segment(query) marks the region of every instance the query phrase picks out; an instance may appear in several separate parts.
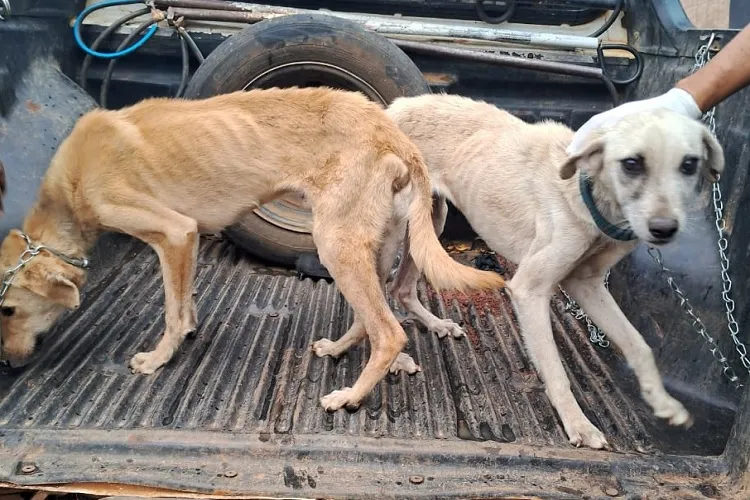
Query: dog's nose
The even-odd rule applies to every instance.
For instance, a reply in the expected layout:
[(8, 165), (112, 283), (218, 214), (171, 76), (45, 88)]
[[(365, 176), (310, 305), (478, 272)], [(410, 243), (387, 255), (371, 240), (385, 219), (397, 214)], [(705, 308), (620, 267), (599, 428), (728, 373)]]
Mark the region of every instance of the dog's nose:
[(660, 240), (667, 240), (673, 237), (676, 233), (678, 229), (678, 222), (675, 218), (655, 217), (648, 221), (648, 228), (652, 236)]

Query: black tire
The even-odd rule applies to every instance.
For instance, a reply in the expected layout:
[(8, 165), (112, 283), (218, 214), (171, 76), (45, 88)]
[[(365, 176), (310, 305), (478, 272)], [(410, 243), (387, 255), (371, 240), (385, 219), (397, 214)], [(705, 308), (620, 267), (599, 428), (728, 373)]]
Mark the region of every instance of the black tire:
[[(418, 68), (396, 45), (379, 35), (367, 31), (352, 22), (331, 16), (315, 14), (300, 14), (271, 19), (246, 28), (223, 42), (206, 59), (193, 76), (185, 93), (185, 98), (201, 98), (242, 89), (299, 86), (327, 86), (361, 91), (371, 99), (385, 106), (399, 96), (412, 96), (430, 93), (429, 88)], [(293, 266), (302, 254), (317, 252), (310, 231), (299, 227), (293, 231), (283, 218), (277, 224), (268, 221), (276, 208), (287, 201), (267, 205), (225, 230), (230, 239), (250, 253), (274, 264)], [(309, 209), (287, 211), (303, 222), (312, 220)], [(266, 219), (257, 214), (265, 214)]]

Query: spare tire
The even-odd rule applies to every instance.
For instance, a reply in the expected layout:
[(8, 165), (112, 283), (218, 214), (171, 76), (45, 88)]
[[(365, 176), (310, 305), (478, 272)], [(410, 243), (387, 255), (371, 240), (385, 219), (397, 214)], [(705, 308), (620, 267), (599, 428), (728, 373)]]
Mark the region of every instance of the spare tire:
[[(206, 59), (193, 76), (186, 91), (186, 98), (203, 98), (218, 94), (253, 88), (326, 86), (361, 92), (374, 101), (386, 106), (397, 97), (419, 95), (431, 92), (419, 69), (397, 46), (382, 36), (369, 32), (352, 22), (324, 14), (301, 14), (286, 16), (264, 21), (246, 28), (222, 42)], [(259, 208), (225, 231), (231, 240), (251, 254), (278, 265), (293, 266), (303, 254), (316, 252), (311, 233), (312, 214), (299, 195), (287, 195)]]

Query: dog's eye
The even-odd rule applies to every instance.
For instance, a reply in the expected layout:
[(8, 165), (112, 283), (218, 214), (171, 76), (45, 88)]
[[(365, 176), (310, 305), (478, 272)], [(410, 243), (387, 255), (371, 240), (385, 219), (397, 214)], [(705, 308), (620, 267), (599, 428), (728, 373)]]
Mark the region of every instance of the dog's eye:
[(1, 307), (0, 309), (0, 313), (4, 316), (8, 317), (12, 316), (15, 312), (15, 307)]
[(696, 173), (698, 167), (699, 159), (696, 157), (685, 157), (680, 167), (680, 172), (688, 176), (693, 175)]
[(643, 157), (637, 156), (638, 157), (627, 158), (621, 161), (621, 164), (624, 172), (629, 175), (633, 175), (633, 176), (642, 174), (645, 170), (645, 166)]

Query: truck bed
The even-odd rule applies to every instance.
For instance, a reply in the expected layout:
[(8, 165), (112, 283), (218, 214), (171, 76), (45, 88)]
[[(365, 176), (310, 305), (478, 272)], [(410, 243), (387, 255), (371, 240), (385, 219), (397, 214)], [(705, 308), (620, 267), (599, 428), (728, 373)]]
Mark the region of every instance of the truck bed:
[[(114, 236), (101, 243), (92, 255), (95, 267), (81, 308), (46, 336), (38, 357), (24, 369), (3, 368), (0, 374), (0, 481), (15, 484), (65, 483), (85, 477), (93, 492), (110, 492), (106, 484), (157, 485), (171, 491), (234, 495), (351, 496), (418, 496), (544, 492), (566, 498), (612, 490), (632, 492), (679, 488), (694, 492), (724, 466), (712, 456), (721, 454), (734, 415), (680, 396), (697, 418), (693, 430), (673, 429), (655, 419), (640, 398), (634, 378), (614, 348), (602, 349), (590, 343), (585, 329), (567, 312), (558, 296), (552, 302), (554, 332), (576, 396), (587, 416), (606, 434), (615, 454), (570, 447), (536, 372), (525, 354), (508, 297), (500, 292), (465, 294), (437, 292), (420, 283), (420, 296), (432, 311), (462, 323), (468, 335), (463, 339), (440, 338), (409, 322), (404, 324), (410, 341), (407, 350), (423, 369), (415, 375), (388, 375), (355, 412), (326, 413), (317, 402), (321, 395), (353, 383), (368, 358), (368, 347), (362, 344), (337, 360), (315, 357), (309, 346), (318, 338), (338, 339), (352, 322), (352, 311), (332, 283), (305, 279), (255, 263), (219, 236), (202, 239), (195, 289), (200, 325), (167, 366), (150, 376), (132, 375), (126, 366), (133, 353), (151, 349), (163, 331), (163, 288), (156, 255), (147, 247), (126, 237)], [(455, 256), (469, 263), (472, 251)], [(513, 266), (499, 262), (508, 277)]]
[[(551, 303), (554, 331), (574, 392), (586, 415), (608, 436), (613, 452), (573, 448), (567, 441), (538, 376), (525, 354), (509, 300), (503, 293), (439, 294), (420, 284), (421, 299), (435, 312), (465, 324), (467, 339), (442, 339), (407, 322), (408, 351), (424, 369), (417, 375), (386, 376), (356, 412), (324, 413), (318, 397), (355, 381), (369, 353), (363, 344), (336, 360), (315, 358), (309, 347), (316, 338), (341, 336), (352, 321), (350, 309), (333, 285), (255, 263), (219, 236), (203, 237), (195, 287), (201, 325), (168, 365), (152, 376), (131, 375), (126, 365), (134, 353), (154, 347), (163, 329), (163, 288), (155, 254), (126, 236), (107, 235), (90, 254), (93, 267), (80, 310), (65, 317), (45, 338), (38, 357), (23, 369), (0, 368), (0, 487), (125, 497), (278, 498), (650, 498), (747, 498), (730, 492), (739, 477), (747, 484), (750, 443), (750, 392), (732, 340), (727, 332), (711, 199), (703, 199), (701, 212), (690, 218), (691, 235), (663, 254), (694, 308), (744, 381), (745, 391), (734, 390), (683, 312), (643, 247), (613, 268), (611, 287), (616, 300), (652, 348), (668, 390), (687, 406), (696, 421), (692, 429), (674, 429), (654, 418), (640, 396), (636, 381), (615, 346), (604, 349), (589, 343), (587, 330), (567, 312), (558, 295)], [(82, 3), (47, 0), (38, 18), (23, 18), (17, 1), (12, 19), (0, 24), (8, 70), (0, 98), (16, 97), (9, 117), (0, 119), (0, 152), (9, 177), (2, 231), (21, 225), (53, 151), (76, 117), (96, 104), (70, 80), (81, 66), (82, 53), (72, 45), (69, 22)], [(600, 81), (411, 53), (434, 90), (487, 100), (531, 122), (551, 118), (575, 127), (613, 103)], [(690, 28), (677, 0), (630, 0), (625, 29), (644, 59), (644, 76), (634, 85), (617, 87), (623, 100), (657, 96), (693, 67), (695, 54), (711, 33)], [(746, 343), (750, 268), (743, 265), (750, 249), (748, 114), (747, 91), (719, 106), (716, 131), (725, 148), (727, 169), (721, 176), (736, 314)], [(173, 94), (180, 79), (180, 43), (169, 31), (118, 63), (112, 88), (112, 103), (120, 107), (145, 96)], [(517, 56), (591, 64), (591, 55), (520, 48)], [(217, 29), (193, 34), (206, 55), (227, 37)], [(95, 96), (108, 61), (93, 64), (90, 90)], [(618, 57), (607, 64), (630, 75), (629, 64)], [(120, 32), (101, 49), (110, 52), (127, 36)], [(453, 257), (471, 264), (476, 252), (459, 251)], [(510, 278), (514, 267), (500, 260), (499, 265)], [(52, 49), (68, 56), (42, 59)], [(474, 237), (447, 235), (450, 242)], [(732, 33), (718, 33), (723, 44)], [(469, 223), (450, 224), (446, 232)], [(105, 27), (86, 34), (91, 39)]]

